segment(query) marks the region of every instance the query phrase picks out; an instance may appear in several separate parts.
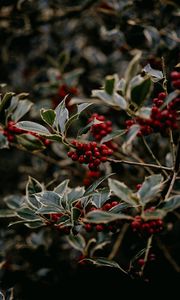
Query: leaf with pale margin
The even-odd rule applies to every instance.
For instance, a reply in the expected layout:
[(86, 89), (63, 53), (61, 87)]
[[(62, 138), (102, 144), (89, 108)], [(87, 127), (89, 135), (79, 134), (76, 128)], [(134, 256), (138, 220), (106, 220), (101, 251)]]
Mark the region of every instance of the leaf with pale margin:
[(5, 300), (5, 297), (1, 291), (0, 292), (0, 300)]
[(6, 204), (10, 209), (15, 210), (19, 209), (21, 207), (22, 201), (22, 197), (18, 195), (9, 195), (7, 196), (3, 199)]
[(122, 149), (124, 153), (128, 152), (129, 145), (130, 147), (132, 143), (136, 137), (140, 129), (140, 126), (137, 124), (133, 124), (135, 125), (132, 125), (128, 131), (126, 136), (125, 141), (122, 146)]
[(66, 107), (65, 103), (66, 99), (69, 96), (67, 95), (64, 99), (64, 100), (60, 102), (60, 104), (56, 107), (55, 112), (56, 113), (55, 124), (57, 128), (60, 127), (60, 132), (63, 133), (64, 133), (66, 126), (66, 122), (68, 121), (69, 117), (69, 112), (67, 108)]
[(19, 144), (25, 149), (29, 151), (35, 152), (40, 151), (46, 148), (44, 145), (44, 144), (39, 138), (34, 136), (31, 134), (20, 134), (22, 135), (18, 135), (17, 134), (16, 139), (18, 143)]
[(9, 209), (0, 209), (0, 218), (4, 218), (15, 217), (16, 216), (16, 212)]
[(21, 121), (16, 124), (16, 127), (21, 129), (27, 131), (33, 132), (41, 135), (49, 135), (50, 133), (47, 128), (35, 122), (29, 121)]
[(28, 204), (31, 208), (36, 209), (40, 208), (41, 205), (37, 199), (36, 200), (35, 194), (38, 193), (42, 192), (44, 189), (43, 185), (37, 181), (37, 180), (30, 176), (29, 175), (28, 181), (26, 185), (26, 200)]
[(93, 210), (95, 211), (90, 211), (85, 217), (83, 221), (86, 222), (97, 224), (102, 224), (100, 223), (106, 224), (113, 221), (118, 220), (130, 220), (133, 218), (129, 216), (124, 214), (119, 214), (111, 213), (106, 211), (98, 210)]
[(136, 103), (137, 107), (141, 107), (144, 102), (149, 94), (151, 89), (151, 79), (149, 78), (143, 78), (141, 77), (140, 81), (135, 86), (134, 84), (132, 88), (131, 86), (131, 100), (135, 105)]
[(108, 260), (107, 258), (100, 257), (91, 259), (87, 258), (83, 259), (83, 261), (86, 261), (96, 265), (100, 267), (102, 266), (103, 267), (111, 267), (116, 268), (120, 270), (124, 273), (127, 274), (127, 272), (123, 269), (122, 269), (118, 263), (112, 260)]
[(108, 94), (103, 90), (92, 90), (92, 97), (96, 97), (100, 99), (106, 103), (107, 104), (111, 106), (116, 106), (115, 102), (114, 101), (113, 96)]
[(52, 191), (44, 191), (44, 192), (37, 194), (35, 194), (36, 199), (41, 203), (41, 204), (46, 206), (47, 205), (59, 207), (61, 204), (61, 197), (56, 193)]
[(72, 203), (83, 197), (85, 191), (84, 187), (77, 186), (76, 188), (70, 189), (68, 193), (67, 194), (67, 203), (70, 208), (72, 204)]
[(160, 219), (158, 218), (163, 219), (166, 214), (164, 210), (162, 209), (156, 209), (153, 211), (145, 211), (143, 215), (143, 220), (147, 221), (151, 220)]
[(40, 113), (42, 120), (50, 126), (53, 126), (55, 120), (56, 114), (54, 110), (50, 109), (42, 109), (41, 108)]
[(53, 191), (56, 193), (61, 197), (63, 197), (67, 190), (68, 189), (69, 179), (67, 179), (65, 180), (59, 184), (59, 185), (55, 187)]
[(128, 188), (124, 183), (119, 181), (115, 179), (108, 179), (108, 181), (109, 187), (111, 191), (112, 192), (120, 199), (126, 203), (131, 204), (129, 205), (136, 206), (137, 204), (137, 202), (133, 199), (132, 194), (133, 194), (131, 189)]
[(116, 106), (124, 110), (126, 110), (128, 105), (127, 102), (124, 97), (123, 97), (119, 94), (116, 92), (113, 94), (113, 97), (115, 105)]
[(139, 69), (139, 63), (142, 53), (143, 52), (139, 51), (138, 52), (133, 58), (128, 65), (128, 66), (125, 73), (125, 80), (127, 84), (128, 84), (131, 79), (138, 73)]
[(26, 99), (24, 100), (20, 100), (18, 103), (16, 108), (13, 113), (11, 119), (12, 117), (12, 119), (15, 123), (17, 122), (29, 111), (33, 104), (32, 102)]
[(39, 208), (36, 212), (36, 214), (44, 214), (59, 213), (63, 213), (65, 211), (64, 208), (59, 207), (55, 206), (48, 205), (46, 206), (43, 205), (43, 206)]
[(163, 178), (161, 174), (153, 174), (153, 175), (146, 177), (140, 189), (138, 190), (137, 195), (139, 198), (140, 202), (143, 206), (149, 202), (155, 199), (160, 193), (163, 187)]
[(82, 103), (78, 105), (77, 106), (77, 113), (78, 115), (87, 108), (92, 105), (92, 103), (88, 103), (84, 102), (86, 103)]
[(35, 215), (34, 211), (28, 208), (28, 207), (24, 207), (22, 208), (17, 211), (17, 216), (21, 218), (26, 220), (27, 221), (39, 221), (39, 219), (37, 215)]
[(102, 189), (97, 192), (99, 193), (94, 194), (92, 197), (92, 201), (95, 205), (97, 208), (101, 208), (105, 202), (109, 199), (110, 195), (110, 191), (109, 189), (105, 187), (105, 188)]
[(169, 198), (165, 201), (162, 203), (161, 208), (162, 209), (167, 212), (172, 211), (180, 207), (180, 195), (176, 195), (178, 196), (173, 196)]
[(95, 190), (96, 190), (97, 187), (104, 181), (111, 176), (115, 174), (113, 173), (111, 173), (107, 175), (101, 177), (97, 180), (91, 185), (89, 186), (84, 194), (84, 196), (88, 196), (89, 195)]
[(124, 135), (126, 132), (126, 130), (122, 129), (124, 130), (116, 130), (102, 138), (102, 140), (100, 142), (101, 144), (109, 141), (120, 136)]
[(70, 235), (66, 238), (68, 243), (75, 249), (82, 252), (84, 251), (86, 244), (86, 242), (84, 238), (81, 234), (79, 234), (75, 236), (71, 234), (72, 235)]
[(129, 207), (131, 207), (131, 205), (126, 203), (120, 203), (110, 209), (109, 212), (114, 213), (121, 213)]
[(105, 86), (104, 88), (106, 93), (110, 95), (113, 95), (115, 90), (115, 86), (117, 85), (118, 79), (118, 75), (116, 74), (112, 75), (110, 75), (106, 76), (105, 81)]
[(150, 76), (153, 82), (157, 82), (163, 79), (163, 75), (162, 71), (156, 70), (158, 69), (154, 69), (149, 65), (151, 64), (147, 64), (143, 69), (144, 73)]

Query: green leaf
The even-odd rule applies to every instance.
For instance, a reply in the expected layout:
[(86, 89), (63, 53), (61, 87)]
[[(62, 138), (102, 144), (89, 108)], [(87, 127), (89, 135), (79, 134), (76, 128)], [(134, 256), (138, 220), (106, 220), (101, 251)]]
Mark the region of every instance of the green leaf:
[(126, 132), (126, 130), (116, 130), (111, 133), (107, 135), (103, 138), (102, 137), (101, 143), (104, 143), (109, 141), (120, 136), (124, 135)]
[(67, 190), (69, 182), (69, 179), (67, 179), (65, 180), (59, 184), (59, 185), (54, 188), (54, 192), (56, 193), (61, 197), (63, 197)]
[(113, 207), (109, 210), (109, 212), (114, 213), (121, 213), (129, 207), (131, 207), (131, 205), (126, 203), (119, 203), (119, 204)]
[(84, 251), (86, 244), (86, 242), (84, 238), (81, 234), (79, 234), (75, 236), (71, 234), (71, 236), (70, 234), (67, 238), (67, 242), (75, 249), (82, 252)]
[(55, 122), (57, 129), (59, 125), (60, 128), (60, 132), (63, 133), (64, 133), (66, 127), (65, 125), (69, 118), (69, 112), (67, 108), (66, 107), (65, 103), (67, 96), (66, 96), (62, 102), (61, 100), (61, 103), (56, 107), (55, 111), (56, 115)]
[(124, 153), (127, 153), (128, 152), (128, 148), (129, 148), (136, 137), (140, 129), (140, 126), (137, 124), (133, 124), (135, 125), (132, 125), (128, 131), (128, 132), (126, 136), (125, 141), (122, 146), (122, 149)]
[(172, 92), (168, 95), (167, 96), (164, 100), (163, 102), (165, 102), (161, 105), (160, 110), (162, 110), (173, 100), (177, 97), (178, 97), (179, 93), (179, 92), (175, 90), (175, 91)]
[(37, 200), (35, 196), (36, 193), (39, 193), (43, 191), (44, 189), (44, 188), (37, 180), (30, 176), (29, 175), (28, 181), (26, 185), (26, 200), (29, 205), (34, 209), (36, 209), (40, 208), (40, 204)]
[(92, 197), (92, 201), (95, 205), (97, 208), (101, 208), (105, 202), (109, 199), (110, 195), (110, 191), (109, 189), (105, 187), (105, 188), (102, 189), (97, 192), (99, 193), (94, 194)]
[(120, 199), (126, 203), (133, 205), (131, 206), (137, 205), (137, 203), (133, 197), (132, 196), (132, 190), (129, 189), (124, 183), (119, 181), (115, 179), (108, 179), (109, 187), (112, 192)]
[(180, 195), (176, 195), (178, 196), (173, 196), (168, 199), (164, 202), (163, 203), (161, 206), (162, 209), (168, 212), (171, 211), (172, 211), (180, 207)]
[(81, 214), (81, 213), (80, 209), (79, 209), (75, 207), (74, 206), (71, 210), (71, 218), (72, 226), (74, 226), (74, 223), (78, 221)]
[(15, 210), (19, 209), (22, 203), (22, 197), (18, 195), (11, 195), (7, 196), (3, 199), (6, 204), (10, 209)]
[(42, 214), (40, 215), (46, 214), (44, 215), (48, 214), (59, 213), (63, 213), (66, 211), (60, 207), (56, 206), (51, 206), (51, 204), (46, 205), (44, 207), (44, 205), (37, 210), (36, 213), (37, 214)]
[(80, 103), (82, 104), (78, 104), (77, 107), (77, 113), (78, 115), (82, 112), (87, 108), (93, 104), (91, 103)]
[(131, 87), (131, 101), (137, 105), (139, 108), (142, 105), (147, 98), (148, 94), (150, 93), (151, 87), (151, 79), (149, 78), (145, 79), (141, 77), (141, 81), (140, 79), (138, 84), (136, 81), (136, 84)]
[(39, 219), (35, 213), (30, 208), (26, 207), (24, 207), (20, 208), (17, 212), (17, 216), (18, 216), (23, 219), (30, 221), (39, 220)]
[(52, 191), (45, 191), (43, 192), (35, 195), (36, 199), (43, 205), (47, 205), (59, 207), (61, 204), (61, 197), (56, 193)]
[(87, 261), (98, 266), (107, 267), (111, 267), (119, 269), (124, 273), (127, 274), (127, 272), (120, 267), (118, 263), (112, 260), (108, 260), (107, 258), (99, 257), (98, 258), (88, 259), (90, 258), (84, 259), (82, 260)]
[(0, 132), (0, 149), (8, 148), (8, 141), (6, 137)]
[(82, 198), (82, 195), (83, 197), (85, 191), (84, 187), (77, 186), (77, 187), (70, 190), (67, 194), (67, 202), (69, 206), (70, 207), (72, 203), (76, 201), (81, 198)]
[(26, 99), (24, 100), (20, 100), (17, 105), (17, 106), (12, 115), (12, 119), (15, 123), (17, 122), (29, 111), (33, 104), (32, 102)]
[(107, 104), (111, 106), (115, 106), (114, 100), (112, 95), (107, 94), (104, 90), (92, 90), (92, 97), (96, 97), (100, 99), (106, 103)]
[(109, 177), (115, 174), (113, 173), (106, 175), (101, 177), (97, 180), (91, 185), (89, 186), (84, 194), (84, 196), (87, 196), (91, 194), (99, 185)]
[(86, 125), (86, 126), (79, 130), (78, 135), (79, 136), (83, 134), (87, 133), (91, 126), (95, 124), (100, 124), (104, 122), (97, 120), (95, 117), (91, 122)]
[(16, 216), (16, 212), (9, 209), (0, 209), (0, 218), (4, 218), (15, 217)]
[(133, 58), (128, 65), (128, 66), (125, 73), (125, 80), (127, 84), (128, 84), (131, 79), (137, 74), (139, 70), (139, 65), (140, 67), (139, 63), (142, 53), (143, 52), (139, 51), (138, 52)]
[(47, 225), (42, 221), (31, 221), (33, 222), (28, 221), (28, 223), (26, 222), (24, 223), (26, 227), (33, 229), (34, 229)]
[(116, 78), (114, 77), (118, 75), (108, 75), (107, 77), (106, 75), (105, 82), (105, 90), (107, 94), (112, 95), (113, 95), (115, 87), (115, 84)]
[(40, 151), (44, 149), (45, 149), (45, 147), (43, 143), (39, 138), (34, 136), (30, 134), (20, 134), (22, 135), (18, 135), (17, 134), (16, 139), (18, 143), (19, 144), (24, 148), (29, 151)]
[(113, 96), (114, 102), (115, 104), (113, 105), (121, 109), (126, 110), (128, 105), (127, 102), (124, 97), (123, 98), (120, 94), (119, 95), (116, 91)]
[(56, 114), (54, 110), (52, 109), (41, 109), (40, 112), (41, 117), (45, 123), (46, 123), (50, 126), (53, 126), (55, 120)]
[(147, 64), (144, 68), (143, 71), (145, 74), (150, 76), (153, 82), (157, 82), (163, 79), (163, 75), (162, 71), (157, 70), (152, 68), (150, 65), (151, 64)]
[(35, 122), (29, 121), (21, 121), (16, 124), (16, 127), (24, 130), (32, 132), (43, 135), (47, 135), (50, 134), (50, 133), (47, 128)]
[(85, 217), (83, 221), (86, 222), (97, 224), (106, 224), (113, 221), (118, 220), (129, 220), (133, 219), (133, 218), (127, 215), (123, 214), (117, 214), (104, 211), (100, 210), (93, 210), (95, 211), (90, 211)]
[(14, 94), (15, 96), (15, 93), (11, 92), (9, 92), (5, 94), (2, 99), (0, 103), (0, 113), (2, 112), (9, 106), (10, 102), (11, 99)]
[(153, 175), (146, 177), (140, 189), (138, 190), (137, 195), (139, 197), (140, 201), (141, 204), (144, 205), (153, 200), (158, 196), (161, 191), (163, 187), (163, 178), (161, 174), (157, 174)]
[(163, 219), (166, 214), (166, 212), (162, 209), (157, 209), (153, 211), (144, 211), (143, 218), (145, 221), (153, 220), (157, 219), (161, 218), (159, 219)]

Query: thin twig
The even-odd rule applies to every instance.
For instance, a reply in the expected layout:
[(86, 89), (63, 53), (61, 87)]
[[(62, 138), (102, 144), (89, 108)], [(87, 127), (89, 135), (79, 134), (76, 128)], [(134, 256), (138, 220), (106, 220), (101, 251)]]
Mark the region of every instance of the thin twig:
[(172, 131), (170, 128), (168, 132), (169, 134), (170, 144), (172, 159), (173, 163), (173, 167), (175, 164), (175, 155), (176, 157), (175, 152), (175, 147), (173, 139)]
[(156, 238), (158, 247), (160, 248), (164, 255), (164, 256), (170, 264), (174, 269), (176, 272), (180, 273), (180, 266), (178, 266), (178, 265), (171, 255), (167, 248), (161, 241), (159, 238)]
[(129, 226), (129, 224), (124, 224), (122, 227), (121, 231), (120, 231), (118, 236), (114, 244), (111, 252), (108, 257), (109, 260), (112, 260), (117, 254), (120, 248), (122, 241), (127, 230)]
[(144, 270), (145, 267), (148, 260), (149, 252), (151, 248), (152, 241), (153, 235), (152, 235), (148, 238), (145, 254), (144, 259), (144, 263), (141, 268), (141, 270), (139, 274), (141, 275), (139, 276), (143, 276)]
[(167, 80), (166, 69), (164, 57), (161, 57), (162, 66), (163, 76), (164, 76), (163, 87), (166, 94), (167, 94)]
[(152, 164), (144, 163), (137, 162), (124, 160), (120, 160), (110, 159), (109, 157), (108, 161), (116, 163), (121, 163), (137, 166), (146, 167), (158, 169), (162, 170), (171, 171), (172, 173), (173, 169), (168, 167), (167, 167), (160, 165), (162, 166)]
[[(154, 159), (157, 164), (157, 165), (162, 167), (161, 163), (159, 161), (156, 157), (147, 143), (144, 137), (142, 135), (142, 140), (147, 150), (153, 159)], [(168, 177), (168, 175), (166, 171), (164, 170), (166, 169), (162, 169), (162, 170), (166, 177)]]
[(164, 201), (166, 201), (169, 197), (174, 185), (174, 184), (176, 180), (177, 174), (175, 171), (174, 173), (171, 180), (167, 193), (166, 193)]

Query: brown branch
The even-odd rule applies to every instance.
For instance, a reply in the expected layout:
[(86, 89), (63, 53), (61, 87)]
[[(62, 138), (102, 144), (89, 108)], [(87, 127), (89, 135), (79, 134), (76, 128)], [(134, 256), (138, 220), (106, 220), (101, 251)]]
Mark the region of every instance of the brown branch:
[(114, 244), (111, 252), (108, 257), (109, 260), (112, 260), (117, 254), (119, 250), (122, 243), (122, 241), (127, 230), (129, 226), (129, 224), (124, 224), (122, 227), (121, 231), (120, 231), (118, 236)]
[(141, 268), (141, 270), (139, 274), (141, 275), (139, 276), (143, 276), (144, 270), (145, 267), (148, 260), (149, 252), (151, 248), (153, 235), (152, 235), (148, 238), (145, 254), (144, 259), (144, 263)]

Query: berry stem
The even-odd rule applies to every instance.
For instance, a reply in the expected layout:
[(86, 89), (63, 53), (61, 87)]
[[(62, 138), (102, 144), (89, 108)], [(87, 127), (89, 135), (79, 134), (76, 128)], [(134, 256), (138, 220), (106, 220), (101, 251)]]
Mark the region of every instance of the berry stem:
[(142, 140), (147, 150), (151, 156), (157, 164), (159, 166), (162, 168), (162, 171), (167, 178), (168, 176), (168, 175), (163, 166), (163, 169), (161, 164), (152, 151), (148, 144), (143, 136), (142, 135)]
[(110, 159), (109, 157), (108, 161), (116, 163), (122, 163), (136, 166), (147, 167), (152, 168), (159, 169), (163, 171), (171, 171), (171, 172), (173, 171), (172, 168), (166, 167), (165, 166), (152, 164), (144, 163), (137, 162), (124, 160), (120, 160)]
[(149, 252), (151, 248), (153, 235), (151, 235), (148, 239), (145, 253), (144, 258), (144, 263), (141, 268), (140, 272), (140, 276), (143, 276), (144, 270), (145, 267), (148, 260)]

